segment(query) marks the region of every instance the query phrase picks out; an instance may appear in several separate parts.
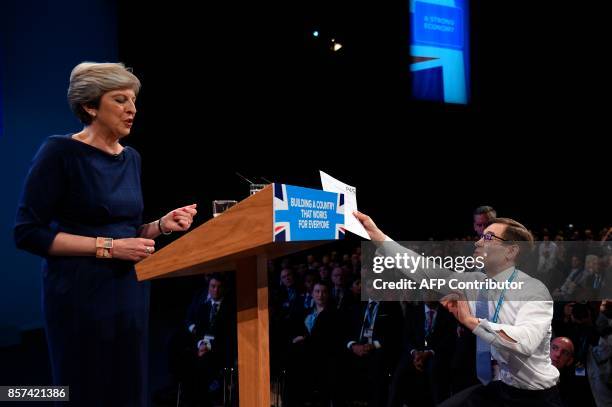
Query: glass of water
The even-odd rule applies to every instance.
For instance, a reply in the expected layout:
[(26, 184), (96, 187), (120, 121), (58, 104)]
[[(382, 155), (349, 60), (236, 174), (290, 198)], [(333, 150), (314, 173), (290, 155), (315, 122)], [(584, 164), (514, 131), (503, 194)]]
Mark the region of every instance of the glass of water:
[(251, 184), (250, 187), (250, 195), (253, 195), (261, 190), (267, 186), (269, 184)]
[(235, 205), (238, 202), (235, 200), (214, 200), (213, 203), (213, 217), (217, 217), (218, 216), (228, 209)]

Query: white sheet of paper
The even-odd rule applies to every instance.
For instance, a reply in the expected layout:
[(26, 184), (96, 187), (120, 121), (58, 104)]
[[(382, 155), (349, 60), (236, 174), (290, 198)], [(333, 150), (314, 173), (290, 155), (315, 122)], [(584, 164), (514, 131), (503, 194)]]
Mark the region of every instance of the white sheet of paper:
[(320, 171), (321, 182), (323, 190), (328, 192), (341, 193), (345, 194), (345, 228), (353, 233), (369, 240), (370, 239), (368, 234), (357, 218), (353, 215), (353, 211), (357, 210), (356, 188), (340, 181), (332, 177), (328, 174), (322, 171)]

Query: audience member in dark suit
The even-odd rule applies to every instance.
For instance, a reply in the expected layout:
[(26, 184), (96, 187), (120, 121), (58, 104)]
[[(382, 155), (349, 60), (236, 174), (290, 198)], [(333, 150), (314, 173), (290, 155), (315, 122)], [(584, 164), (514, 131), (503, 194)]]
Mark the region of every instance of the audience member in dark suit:
[(330, 401), (334, 400), (334, 405), (338, 405), (335, 381), (337, 377), (337, 356), (341, 347), (337, 314), (330, 302), (329, 287), (324, 283), (318, 282), (314, 285), (312, 294), (316, 305), (309, 311), (304, 313), (304, 317), (294, 321), (293, 328), (293, 337), (291, 341), (287, 370), (286, 392), (283, 404), (287, 406), (301, 406), (307, 401), (317, 401), (323, 405), (328, 405)]
[(574, 346), (571, 340), (566, 337), (557, 337), (551, 341), (551, 346), (550, 355), (552, 364), (560, 371), (560, 379), (558, 384), (559, 390), (564, 407), (574, 407), (582, 405), (584, 396), (576, 390), (582, 386), (577, 386), (576, 381), (574, 357)]
[(349, 291), (351, 300), (351, 306), (353, 306), (361, 302), (361, 278), (357, 276), (351, 283)]
[(606, 280), (607, 275), (606, 271), (607, 262), (607, 258), (602, 257), (592, 260), (592, 265), (588, 272), (588, 273), (583, 282), (583, 286), (588, 298), (605, 298), (612, 295), (609, 284)]
[(451, 360), (451, 392), (455, 394), (467, 388), (479, 383), (476, 374), (476, 336), (468, 329), (461, 324), (457, 322), (455, 350)]
[[(567, 405), (574, 405), (579, 404), (584, 407), (594, 406), (595, 404), (588, 378), (588, 373), (586, 369), (588, 355), (590, 347), (597, 344), (598, 336), (595, 328), (592, 323), (591, 310), (587, 304), (579, 303), (568, 303), (564, 308), (566, 314), (564, 320), (557, 323), (555, 327), (555, 334), (559, 336), (567, 337), (572, 344), (573, 360), (572, 366), (565, 368), (560, 379), (560, 390), (562, 398)], [(551, 359), (554, 365), (555, 356), (551, 349)], [(559, 341), (555, 345), (560, 346)], [(569, 393), (566, 392), (570, 388)], [(562, 394), (566, 391), (565, 395)]]
[(274, 301), (272, 305), (274, 316), (281, 324), (286, 326), (286, 323), (282, 321), (292, 319), (293, 314), (301, 314), (303, 306), (299, 287), (294, 270), (292, 268), (286, 267), (281, 270), (280, 275), (280, 284), (276, 290), (274, 290), (272, 297)]
[(319, 277), (318, 273), (308, 271), (304, 276), (303, 291), (300, 301), (302, 305), (304, 310), (310, 310), (314, 305), (314, 299), (312, 293), (315, 284), (319, 281)]
[(286, 267), (280, 271), (280, 284), (273, 292), (271, 296), (273, 300), (270, 304), (270, 347), (278, 350), (276, 353), (272, 354), (271, 367), (273, 374), (286, 367), (289, 349), (288, 346), (293, 335), (291, 324), (293, 320), (303, 318), (304, 312), (304, 298), (300, 295), (299, 286), (293, 269)]
[(225, 281), (222, 275), (216, 274), (209, 278), (207, 288), (195, 297), (187, 312), (186, 325), (189, 337), (185, 340), (181, 340), (179, 347), (174, 346), (174, 363), (182, 386), (184, 398), (187, 404), (208, 405), (222, 390), (223, 369), (234, 367), (236, 354), (236, 314), (234, 304), (225, 294)]
[[(344, 380), (345, 397), (349, 400), (357, 398), (366, 398), (369, 407), (386, 406), (388, 393), (389, 377), (397, 361), (401, 337), (401, 327), (402, 319), (401, 308), (397, 302), (381, 302), (370, 300), (357, 303), (346, 313), (345, 338), (344, 344), (346, 358)], [(357, 390), (366, 394), (354, 394)]]
[(346, 273), (341, 267), (337, 267), (332, 270), (331, 277), (332, 284), (331, 291), (331, 295), (332, 299), (337, 311), (344, 313), (351, 305), (352, 296), (347, 288), (346, 279)]
[(450, 382), (450, 368), (451, 360), (455, 347), (457, 325), (454, 318), (437, 302), (421, 302), (408, 308), (404, 324), (404, 341), (401, 358), (393, 377), (390, 395), (389, 406), (402, 406), (404, 401), (410, 400), (410, 405), (436, 405), (450, 396), (451, 389)]

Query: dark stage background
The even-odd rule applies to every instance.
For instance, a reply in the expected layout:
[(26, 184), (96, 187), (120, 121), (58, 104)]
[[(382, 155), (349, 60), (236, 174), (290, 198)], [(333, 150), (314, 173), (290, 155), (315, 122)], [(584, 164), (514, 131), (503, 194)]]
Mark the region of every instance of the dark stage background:
[[(151, 217), (180, 203), (199, 202), (203, 221), (209, 214), (212, 199), (240, 199), (246, 196), (247, 185), (233, 174), (237, 170), (249, 176), (262, 175), (273, 181), (318, 187), (318, 168), (358, 187), (358, 204), (395, 237), (403, 239), (456, 236), (469, 232), (473, 207), (491, 203), (504, 215), (518, 218), (534, 229), (552, 224), (598, 226), (606, 210), (603, 179), (607, 165), (602, 124), (606, 108), (600, 96), (610, 82), (604, 67), (590, 58), (599, 54), (603, 28), (591, 19), (597, 8), (586, 3), (573, 7), (549, 1), (535, 4), (471, 1), (472, 49), (472, 102), (468, 107), (411, 102), (408, 49), (408, 1), (279, 1), (266, 2), (213, 2), (202, 7), (162, 7), (124, 2), (119, 5), (119, 56), (143, 79), (138, 118), (129, 142), (142, 152), (147, 210)], [(328, 49), (332, 36), (345, 46), (336, 54)], [(317, 39), (311, 34), (316, 28), (321, 34)]]
[[(402, 240), (457, 237), (471, 233), (471, 211), (480, 204), (494, 205), (500, 215), (516, 218), (535, 230), (563, 227), (570, 223), (578, 228), (610, 226), (609, 101), (610, 79), (604, 59), (606, 25), (599, 21), (601, 2), (523, 2), (471, 1), (472, 102), (465, 107), (411, 101), (408, 48), (408, 1), (274, 0), (263, 2), (178, 2), (170, 3), (97, 1), (99, 7), (74, 14), (79, 28), (71, 33), (71, 13), (79, 2), (49, 11), (35, 0), (20, 8), (20, 26), (27, 26), (29, 11), (35, 15), (30, 32), (44, 26), (49, 45), (37, 50), (37, 38), (13, 48), (29, 55), (21, 68), (10, 69), (24, 83), (13, 87), (18, 98), (23, 89), (46, 90), (44, 67), (66, 54), (65, 66), (54, 68), (66, 87), (70, 68), (82, 60), (115, 59), (114, 47), (106, 51), (90, 41), (117, 43), (118, 60), (132, 67), (143, 84), (137, 105), (139, 110), (132, 135), (125, 141), (139, 150), (143, 159), (143, 185), (147, 221), (152, 221), (173, 208), (196, 202), (200, 208), (194, 227), (210, 218), (212, 199), (244, 199), (249, 186), (235, 175), (236, 170), (249, 177), (319, 188), (319, 168), (358, 188), (358, 204), (392, 237)], [(195, 279), (154, 280), (152, 298), (152, 390), (168, 384), (165, 345), (168, 333), (180, 322), (193, 292)], [(5, 347), (0, 352), (9, 358), (0, 384), (50, 384), (44, 341), (39, 331), (22, 336), (20, 351)], [(80, 130), (76, 120), (70, 129), (55, 120), (60, 113), (31, 111), (35, 97), (23, 98), (19, 127), (39, 123), (21, 150), (18, 176), (25, 176), (25, 165), (46, 135)], [(20, 282), (12, 292), (29, 303), (38, 302), (38, 260), (19, 253), (10, 278)], [(91, 23), (104, 10), (117, 39)], [(332, 37), (344, 44), (336, 54), (328, 48)], [(63, 34), (54, 40), (55, 19), (62, 20)], [(159, 238), (158, 249), (179, 235)], [(46, 103), (61, 110), (64, 99)], [(22, 320), (39, 320), (33, 311)], [(75, 43), (84, 51), (69, 54)], [(14, 210), (16, 198), (12, 197), (7, 211)], [(10, 113), (13, 99), (2, 103)], [(322, 33), (317, 39), (312, 36), (313, 29)], [(10, 64), (12, 55), (5, 55), (4, 62)], [(5, 168), (7, 179), (15, 173)], [(3, 44), (12, 40), (7, 32)]]
[[(570, 7), (553, 2), (519, 3), (476, 1), (471, 3), (472, 101), (467, 107), (411, 101), (408, 50), (408, 1), (301, 1), (241, 2), (209, 2), (201, 8), (119, 5), (119, 56), (143, 79), (138, 120), (129, 141), (143, 154), (144, 186), (147, 210), (151, 220), (177, 205), (198, 202), (200, 212), (198, 223), (210, 218), (212, 199), (243, 199), (249, 186), (235, 175), (236, 170), (249, 177), (263, 176), (273, 181), (319, 188), (319, 168), (357, 187), (359, 206), (395, 239), (449, 238), (471, 234), (471, 211), (480, 204), (494, 205), (500, 215), (517, 218), (535, 230), (545, 227), (599, 227), (610, 221), (604, 181), (608, 161), (600, 155), (605, 144), (599, 127), (605, 107), (600, 101), (600, 89), (609, 82), (602, 66), (588, 61), (597, 51), (602, 28), (588, 22), (594, 8)], [(192, 284), (188, 279), (153, 282), (152, 314), (180, 308)], [(329, 51), (329, 40), (333, 37), (344, 45), (338, 53)], [(322, 33), (317, 39), (312, 36), (313, 29)]]

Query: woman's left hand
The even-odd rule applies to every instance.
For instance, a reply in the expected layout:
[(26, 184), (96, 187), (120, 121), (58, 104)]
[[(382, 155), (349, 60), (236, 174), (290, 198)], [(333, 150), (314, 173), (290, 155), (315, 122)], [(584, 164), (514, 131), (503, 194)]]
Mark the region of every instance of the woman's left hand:
[(161, 227), (164, 232), (175, 231), (187, 231), (190, 227), (193, 222), (193, 218), (197, 213), (197, 209), (196, 211), (197, 204), (193, 204), (191, 205), (182, 207), (174, 210), (170, 212), (161, 218)]

